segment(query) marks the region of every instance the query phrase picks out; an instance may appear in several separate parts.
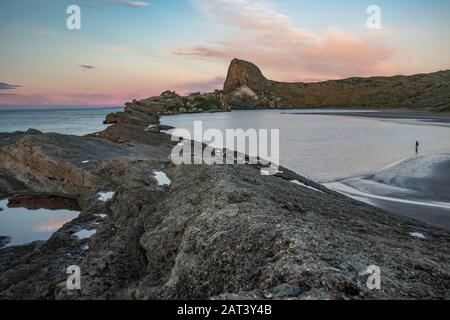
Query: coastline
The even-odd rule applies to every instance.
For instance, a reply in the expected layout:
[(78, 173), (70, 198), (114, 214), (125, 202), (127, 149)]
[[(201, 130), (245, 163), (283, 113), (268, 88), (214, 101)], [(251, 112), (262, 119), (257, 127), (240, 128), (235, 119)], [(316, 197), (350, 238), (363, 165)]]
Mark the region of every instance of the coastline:
[[(378, 167), (360, 177), (326, 181), (323, 185), (352, 198), (357, 199), (398, 215), (413, 218), (440, 228), (450, 230), (450, 198), (441, 198), (450, 193), (449, 185), (450, 177), (447, 173), (448, 163), (436, 173), (431, 169), (440, 166), (442, 161), (449, 159), (450, 155), (443, 155), (442, 159), (432, 159), (436, 156), (441, 154), (434, 151), (428, 154), (419, 154), (392, 164), (388, 167)], [(433, 112), (428, 113), (402, 110), (379, 111), (375, 112), (368, 110), (326, 110), (325, 112), (313, 111), (312, 113), (307, 111), (298, 115), (310, 116), (312, 114), (320, 116), (338, 115), (343, 117), (364, 118), (377, 120), (384, 118), (389, 119), (393, 118), (404, 124), (403, 120), (413, 118), (417, 121), (433, 121), (432, 123), (426, 122), (426, 125), (436, 125), (440, 119), (442, 123), (450, 122), (450, 114), (447, 118)], [(390, 179), (395, 181), (396, 178), (406, 179), (410, 181), (406, 187), (388, 183), (375, 183), (372, 176), (389, 169), (393, 170), (391, 166), (395, 166), (396, 172), (392, 173)], [(410, 169), (407, 173), (403, 172), (408, 162), (425, 159)], [(416, 178), (416, 174), (425, 169), (431, 172)], [(176, 126), (173, 122), (161, 120), (164, 122)], [(345, 185), (340, 185), (332, 182), (340, 182)], [(345, 190), (350, 187), (355, 188), (354, 190)], [(303, 174), (298, 169), (296, 173)], [(352, 181), (348, 185), (346, 181)]]
[[(450, 112), (425, 111), (421, 111), (408, 109), (400, 110), (402, 109), (382, 109), (374, 111), (367, 111), (363, 110), (352, 112), (351, 111), (343, 113), (344, 112), (334, 112), (330, 108), (331, 112), (327, 112), (327, 115), (340, 116), (347, 116), (367, 118), (387, 120), (409, 119), (414, 120), (425, 122), (429, 124), (450, 124)], [(302, 113), (290, 112), (286, 114), (297, 115), (302, 115)], [(321, 113), (309, 113), (316, 115), (321, 115)]]
[(450, 230), (450, 173), (450, 154), (441, 154), (437, 153), (414, 158), (409, 158), (390, 167), (373, 174), (362, 177), (348, 179), (324, 184), (325, 186), (348, 196), (396, 214), (419, 220), (434, 226)]
[[(260, 167), (247, 165), (175, 166), (167, 159), (173, 144), (169, 135), (160, 133), (159, 116), (129, 108), (116, 123), (97, 135), (79, 137), (56, 134), (43, 134), (37, 131), (0, 135), (0, 197), (7, 197), (19, 191), (24, 194), (43, 193), (57, 193), (78, 198), (81, 215), (57, 231), (48, 241), (0, 250), (0, 299), (203, 299), (210, 298), (233, 299), (263, 299), (270, 294), (275, 299), (383, 299), (396, 298), (419, 299), (448, 298), (449, 256), (450, 233), (408, 218), (398, 216), (333, 192), (285, 168), (276, 176), (260, 176)], [(83, 289), (75, 294), (65, 288), (65, 275), (60, 272), (68, 265), (79, 265), (83, 273)], [(382, 267), (386, 285), (379, 291), (367, 290), (364, 269), (375, 263)], [(170, 185), (160, 186), (153, 175), (157, 171), (164, 171), (170, 179)], [(73, 235), (83, 230), (96, 230), (90, 238), (76, 239)], [(105, 201), (99, 200), (99, 192), (113, 192), (112, 198)]]

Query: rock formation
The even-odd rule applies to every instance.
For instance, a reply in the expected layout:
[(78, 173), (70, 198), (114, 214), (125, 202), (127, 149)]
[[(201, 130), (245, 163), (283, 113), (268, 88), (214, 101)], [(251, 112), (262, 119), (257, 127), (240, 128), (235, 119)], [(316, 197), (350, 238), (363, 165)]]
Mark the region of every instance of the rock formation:
[[(286, 83), (268, 80), (256, 65), (250, 62), (237, 59), (232, 59), (223, 89), (210, 93), (194, 93), (183, 97), (172, 91), (165, 91), (159, 96), (132, 102), (127, 104), (127, 109), (133, 108), (138, 110), (143, 107), (160, 115), (168, 115), (182, 113), (215, 112), (222, 112), (234, 109), (275, 109), (334, 108), (349, 108), (384, 109), (405, 108), (424, 111), (450, 111), (450, 70), (426, 74), (406, 76), (359, 78), (355, 77), (341, 80), (335, 80), (313, 83)], [(120, 113), (110, 115), (105, 122), (110, 123), (116, 123), (119, 116), (124, 117)], [(131, 119), (127, 116), (124, 121), (139, 122), (140, 114), (137, 119)]]
[(176, 92), (166, 91), (159, 96), (146, 99), (139, 101), (133, 101), (133, 105), (138, 105), (161, 115), (170, 115), (180, 113), (216, 112), (230, 111), (230, 109), (226, 102), (222, 98), (222, 92), (218, 91), (211, 93), (202, 94), (200, 93), (193, 93), (184, 97), (179, 96)]
[[(284, 168), (277, 176), (260, 176), (260, 165), (175, 165), (168, 159), (173, 146), (170, 136), (162, 133), (154, 104), (129, 103), (125, 111), (109, 117), (116, 123), (102, 132), (83, 137), (55, 134), (45, 134), (35, 131), (0, 134), (0, 199), (22, 194), (12, 202), (44, 193), (77, 200), (81, 213), (78, 218), (66, 224), (47, 241), (0, 249), (0, 299), (204, 299), (211, 298), (234, 299), (388, 299), (393, 298), (416, 299), (449, 298), (450, 260), (449, 252), (450, 236), (447, 232), (416, 221), (394, 215), (335, 193)], [(382, 267), (382, 290), (368, 290), (366, 268), (373, 264)], [(66, 268), (71, 265), (81, 266), (82, 290), (68, 291)], [(164, 171), (171, 180), (171, 186), (160, 186), (155, 178), (155, 171)], [(84, 229), (97, 231), (91, 238), (79, 239), (74, 234)], [(110, 200), (102, 201), (98, 193), (107, 191), (115, 193)], [(318, 190), (294, 184), (291, 180), (297, 180)], [(10, 240), (0, 234), (0, 247)], [(414, 238), (411, 232), (420, 232), (425, 238)], [(170, 101), (179, 100), (172, 94), (165, 94)]]
[[(0, 235), (0, 299), (265, 299), (441, 299), (450, 298), (450, 236), (448, 232), (407, 218), (397, 216), (340, 195), (284, 168), (275, 176), (260, 176), (261, 165), (174, 165), (169, 158), (174, 144), (169, 135), (161, 133), (160, 115), (187, 112), (213, 112), (239, 108), (365, 107), (370, 108), (407, 107), (449, 110), (449, 71), (408, 77), (350, 79), (311, 84), (274, 82), (266, 79), (254, 64), (234, 59), (223, 90), (207, 94), (194, 93), (184, 98), (169, 90), (157, 97), (127, 103), (124, 112), (109, 114), (104, 122), (113, 124), (101, 132), (82, 137), (32, 131), (0, 134), (0, 198), (10, 198), (12, 206), (41, 207), (44, 196), (47, 201), (57, 197), (64, 200), (52, 204), (54, 208), (69, 207), (81, 210), (80, 216), (62, 227), (47, 241), (40, 241), (21, 246), (1, 248), (11, 240), (5, 235)], [(70, 265), (79, 265), (82, 273), (82, 290), (73, 292), (67, 289), (65, 268)], [(382, 268), (382, 290), (368, 290), (366, 267), (374, 264)], [(155, 177), (155, 171), (164, 171), (171, 180), (171, 186), (160, 186)], [(91, 238), (81, 239), (74, 235), (84, 229), (97, 231)], [(113, 192), (113, 197), (105, 202), (98, 196), (103, 192)], [(294, 179), (317, 190), (292, 183)]]
[(237, 59), (233, 59), (229, 67), (229, 68), (226, 80), (224, 84), (224, 92), (230, 93), (241, 87), (246, 86), (255, 90), (263, 90), (268, 86), (269, 82), (263, 75), (258, 67), (252, 63), (245, 61)]
[[(381, 109), (392, 108), (405, 108), (436, 111), (450, 111), (450, 70), (427, 74), (408, 76), (357, 78), (352, 78), (340, 80), (333, 80), (315, 83), (285, 83), (267, 80), (257, 66), (249, 62), (235, 59), (231, 63), (224, 87), (224, 92), (227, 102), (234, 108), (326, 108), (364, 108)], [(243, 91), (248, 93), (246, 96)]]

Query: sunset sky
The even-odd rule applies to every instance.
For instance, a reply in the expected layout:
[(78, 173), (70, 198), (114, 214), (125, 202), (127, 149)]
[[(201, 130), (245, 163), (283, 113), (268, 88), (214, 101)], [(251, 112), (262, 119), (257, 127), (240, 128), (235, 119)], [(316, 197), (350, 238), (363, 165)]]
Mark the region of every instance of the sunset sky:
[[(359, 76), (410, 74), (450, 69), (450, 0), (341, 0), (264, 0), (151, 0), (147, 1), (109, 0), (76, 1), (72, 0), (0, 0), (0, 106), (121, 105), (127, 100), (144, 98), (158, 94), (169, 88), (182, 94), (198, 91), (210, 91), (222, 86), (230, 60), (235, 57), (251, 61), (257, 64), (268, 78), (283, 81), (314, 81)], [(372, 4), (379, 5), (382, 15), (382, 29), (377, 31), (366, 29), (367, 7)], [(66, 29), (67, 7), (73, 4), (81, 6), (81, 30)]]

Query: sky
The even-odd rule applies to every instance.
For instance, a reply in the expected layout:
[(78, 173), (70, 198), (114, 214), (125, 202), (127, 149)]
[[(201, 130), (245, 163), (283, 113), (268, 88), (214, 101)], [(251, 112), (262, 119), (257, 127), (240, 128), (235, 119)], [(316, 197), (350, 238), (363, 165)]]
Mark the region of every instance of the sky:
[[(450, 1), (446, 0), (242, 0), (35, 0), (0, 0), (0, 106), (35, 106), (86, 105), (99, 106), (122, 105), (127, 101), (155, 96), (168, 89), (184, 94), (192, 92), (208, 92), (222, 87), (229, 63), (235, 57), (256, 63), (268, 78), (280, 81), (300, 81), (311, 82), (357, 76), (369, 76), (425, 73), (450, 69)], [(69, 17), (67, 7), (76, 4), (81, 10), (79, 31), (67, 29), (66, 22)], [(366, 22), (370, 15), (366, 9), (371, 5), (377, 5), (381, 11), (381, 29), (368, 29)]]

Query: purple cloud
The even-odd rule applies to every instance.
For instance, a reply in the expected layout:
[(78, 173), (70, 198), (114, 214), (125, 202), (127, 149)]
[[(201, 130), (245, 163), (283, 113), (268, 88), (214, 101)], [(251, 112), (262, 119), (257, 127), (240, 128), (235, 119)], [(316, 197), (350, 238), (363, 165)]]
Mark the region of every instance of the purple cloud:
[(17, 89), (22, 87), (18, 85), (14, 85), (6, 83), (0, 82), (0, 90), (12, 90)]
[(82, 64), (83, 65), (78, 65), (77, 67), (81, 69), (83, 71), (85, 71), (95, 69), (95, 67), (94, 66)]

